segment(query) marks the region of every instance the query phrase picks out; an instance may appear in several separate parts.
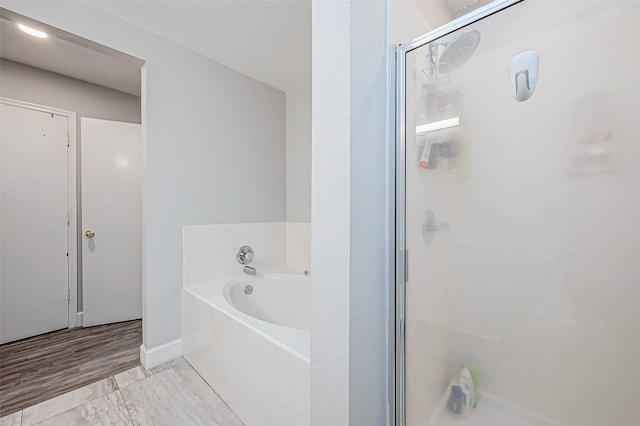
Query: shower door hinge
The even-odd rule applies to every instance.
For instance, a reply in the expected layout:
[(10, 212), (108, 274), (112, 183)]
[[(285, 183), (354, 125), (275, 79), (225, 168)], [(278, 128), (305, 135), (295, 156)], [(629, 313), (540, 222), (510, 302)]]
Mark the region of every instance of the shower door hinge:
[(70, 303), (70, 291), (68, 288), (67, 293), (67, 302)]
[(70, 147), (70, 136), (72, 135), (68, 134), (66, 135), (67, 137), (67, 147)]
[(68, 225), (70, 224), (70, 212), (67, 212), (66, 220)]

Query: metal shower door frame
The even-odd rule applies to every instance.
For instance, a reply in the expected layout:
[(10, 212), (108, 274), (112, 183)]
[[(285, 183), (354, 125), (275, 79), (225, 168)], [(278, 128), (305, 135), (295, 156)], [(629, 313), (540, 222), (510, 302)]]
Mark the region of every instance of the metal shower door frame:
[(450, 22), (428, 33), (405, 44), (395, 45), (395, 74), (395, 256), (395, 291), (394, 300), (391, 304), (390, 308), (395, 310), (395, 328), (394, 332), (395, 356), (388, 368), (393, 372), (394, 382), (390, 384), (390, 391), (394, 394), (391, 417), (394, 426), (406, 426), (406, 397), (405, 390), (406, 368), (405, 361), (406, 351), (405, 320), (406, 316), (405, 305), (408, 259), (405, 234), (406, 228), (406, 151), (405, 137), (406, 99), (406, 56), (409, 52), (516, 4), (525, 0), (497, 0), (489, 4)]

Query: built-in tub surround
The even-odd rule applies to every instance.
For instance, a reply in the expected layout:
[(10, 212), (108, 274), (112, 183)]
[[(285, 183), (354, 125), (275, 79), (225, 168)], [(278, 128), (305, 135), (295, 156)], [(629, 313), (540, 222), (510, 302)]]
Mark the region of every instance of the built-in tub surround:
[(310, 382), (309, 337), (309, 277), (303, 275), (265, 274), (256, 276), (241, 276), (185, 286), (182, 291), (182, 344), (184, 356), (199, 373), (216, 391), (246, 425), (300, 426), (309, 424)]
[(247, 245), (254, 250), (254, 258), (250, 264), (260, 273), (286, 269), (296, 271), (310, 270), (310, 224), (293, 222), (266, 222), (256, 223), (206, 225), (183, 226), (183, 282), (185, 286), (237, 275), (242, 273), (242, 266), (237, 263), (235, 257), (239, 247)]
[[(259, 223), (187, 226), (183, 228), (184, 283), (182, 291), (182, 354), (242, 420), (247, 425), (303, 426), (309, 424), (310, 384), (310, 335), (309, 331), (310, 279), (303, 271), (310, 269), (310, 223), (267, 222)], [(242, 246), (251, 246), (253, 257), (247, 266), (237, 262), (236, 255)], [(243, 267), (255, 267), (256, 275), (243, 274)], [(276, 274), (271, 272), (287, 270), (296, 273)]]
[(290, 221), (286, 223), (286, 261), (287, 269), (302, 271), (311, 269), (311, 249), (310, 245), (311, 237), (311, 223), (307, 222), (292, 222)]

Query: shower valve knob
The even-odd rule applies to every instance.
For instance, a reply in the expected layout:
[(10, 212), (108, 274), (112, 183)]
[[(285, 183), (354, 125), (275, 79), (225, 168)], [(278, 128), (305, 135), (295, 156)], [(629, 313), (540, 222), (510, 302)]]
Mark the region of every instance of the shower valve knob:
[(253, 249), (249, 246), (242, 246), (238, 251), (237, 255), (236, 253), (236, 258), (238, 262), (242, 265), (246, 265), (250, 263), (253, 259), (254, 258), (254, 254)]

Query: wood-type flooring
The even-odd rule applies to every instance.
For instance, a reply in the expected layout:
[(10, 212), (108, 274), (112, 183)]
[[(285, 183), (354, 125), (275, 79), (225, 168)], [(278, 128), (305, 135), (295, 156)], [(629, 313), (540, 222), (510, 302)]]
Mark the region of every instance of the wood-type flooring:
[(142, 342), (141, 320), (130, 321), (84, 328), (64, 329), (5, 344), (0, 346), (0, 418), (30, 406), (113, 375), (139, 365), (139, 349)]

